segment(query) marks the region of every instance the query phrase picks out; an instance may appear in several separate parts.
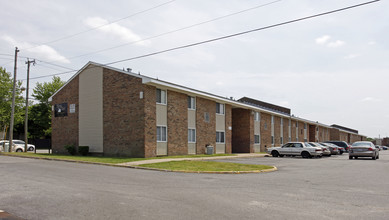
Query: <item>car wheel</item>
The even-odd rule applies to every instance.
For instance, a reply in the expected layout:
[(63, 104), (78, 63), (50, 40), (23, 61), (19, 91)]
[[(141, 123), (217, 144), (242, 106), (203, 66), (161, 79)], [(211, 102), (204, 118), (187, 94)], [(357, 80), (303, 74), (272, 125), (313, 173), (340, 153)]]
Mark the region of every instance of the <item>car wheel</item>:
[(33, 151), (35, 149), (33, 147), (29, 147), (28, 150), (29, 151)]
[(276, 151), (272, 151), (272, 153), (271, 153), (273, 157), (278, 157), (279, 155), (280, 154)]
[(354, 158), (351, 156), (349, 156), (350, 161), (352, 159)]
[(21, 149), (17, 149), (16, 152), (23, 152), (23, 150)]
[(301, 156), (304, 158), (309, 158), (311, 155), (307, 152), (305, 151), (301, 153)]

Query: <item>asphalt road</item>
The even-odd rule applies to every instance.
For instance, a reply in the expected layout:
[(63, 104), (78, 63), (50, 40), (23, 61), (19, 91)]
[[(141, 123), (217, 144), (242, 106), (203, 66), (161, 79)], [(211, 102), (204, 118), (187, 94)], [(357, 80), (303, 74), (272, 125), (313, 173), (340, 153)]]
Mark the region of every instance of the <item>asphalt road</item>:
[(389, 219), (389, 151), (381, 151), (381, 158), (375, 161), (362, 159), (348, 161), (348, 154), (318, 159), (286, 158), (247, 158), (224, 160), (233, 162), (274, 165), (278, 167), (278, 171), (269, 173), (249, 174), (195, 174), (163, 172), (84, 164), (17, 158), (0, 156), (0, 209), (24, 219), (274, 219)]

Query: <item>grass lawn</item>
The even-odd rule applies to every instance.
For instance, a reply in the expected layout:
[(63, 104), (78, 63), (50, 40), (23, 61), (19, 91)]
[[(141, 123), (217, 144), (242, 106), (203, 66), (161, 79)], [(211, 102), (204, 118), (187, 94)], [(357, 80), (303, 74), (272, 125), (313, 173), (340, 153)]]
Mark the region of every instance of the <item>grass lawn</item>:
[(235, 154), (225, 154), (203, 155), (191, 155), (169, 156), (156, 157), (148, 158), (140, 158), (120, 157), (116, 157), (94, 156), (84, 156), (60, 155), (56, 154), (36, 153), (38, 154), (30, 153), (26, 153), (20, 152), (22, 153), (2, 153), (0, 154), (7, 155), (18, 155), (26, 157), (32, 157), (45, 158), (54, 159), (69, 160), (82, 161), (91, 162), (104, 163), (115, 164), (145, 160), (155, 159), (174, 158), (183, 158), (204, 157), (227, 156), (235, 156)]
[(169, 161), (171, 162), (166, 162), (138, 165), (144, 167), (160, 169), (178, 171), (192, 171), (196, 172), (201, 171), (255, 171), (274, 168), (272, 166), (262, 165), (243, 164), (208, 161)]

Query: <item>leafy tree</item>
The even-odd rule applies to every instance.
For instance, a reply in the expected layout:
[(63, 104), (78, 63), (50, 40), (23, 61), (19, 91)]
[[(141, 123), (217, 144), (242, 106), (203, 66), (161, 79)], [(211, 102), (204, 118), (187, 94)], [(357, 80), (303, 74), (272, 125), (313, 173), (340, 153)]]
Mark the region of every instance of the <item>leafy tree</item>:
[[(0, 121), (0, 125), (1, 131), (5, 131), (10, 125), (11, 113), (12, 103), (13, 81), (11, 74), (7, 72), (4, 68), (0, 67)], [(16, 84), (15, 102), (14, 121), (15, 125), (23, 121), (24, 112), (23, 109), (25, 100), (22, 95), (21, 87), (22, 83), (21, 81), (17, 81)]]
[(35, 99), (39, 101), (39, 103), (29, 107), (29, 133), (30, 137), (34, 138), (51, 137), (51, 114), (52, 116), (51, 106), (48, 100), (57, 90), (63, 86), (65, 82), (61, 81), (60, 77), (56, 77), (54, 76), (51, 82), (37, 83), (34, 89), (32, 95)]

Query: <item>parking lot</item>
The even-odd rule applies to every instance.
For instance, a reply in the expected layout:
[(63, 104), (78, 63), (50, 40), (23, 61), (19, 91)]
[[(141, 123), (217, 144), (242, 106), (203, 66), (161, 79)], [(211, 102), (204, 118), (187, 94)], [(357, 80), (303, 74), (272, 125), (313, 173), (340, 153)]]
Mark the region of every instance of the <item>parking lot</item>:
[(389, 192), (388, 188), (389, 176), (389, 151), (381, 151), (379, 160), (374, 161), (369, 159), (348, 160), (348, 154), (337, 156), (309, 159), (298, 157), (275, 158), (271, 157), (222, 160), (231, 162), (272, 165), (279, 167), (277, 172), (254, 174), (203, 174), (173, 173), (53, 161), (48, 161), (0, 156), (0, 184), (2, 191), (0, 195), (0, 209), (26, 219), (305, 219), (389, 219)]

